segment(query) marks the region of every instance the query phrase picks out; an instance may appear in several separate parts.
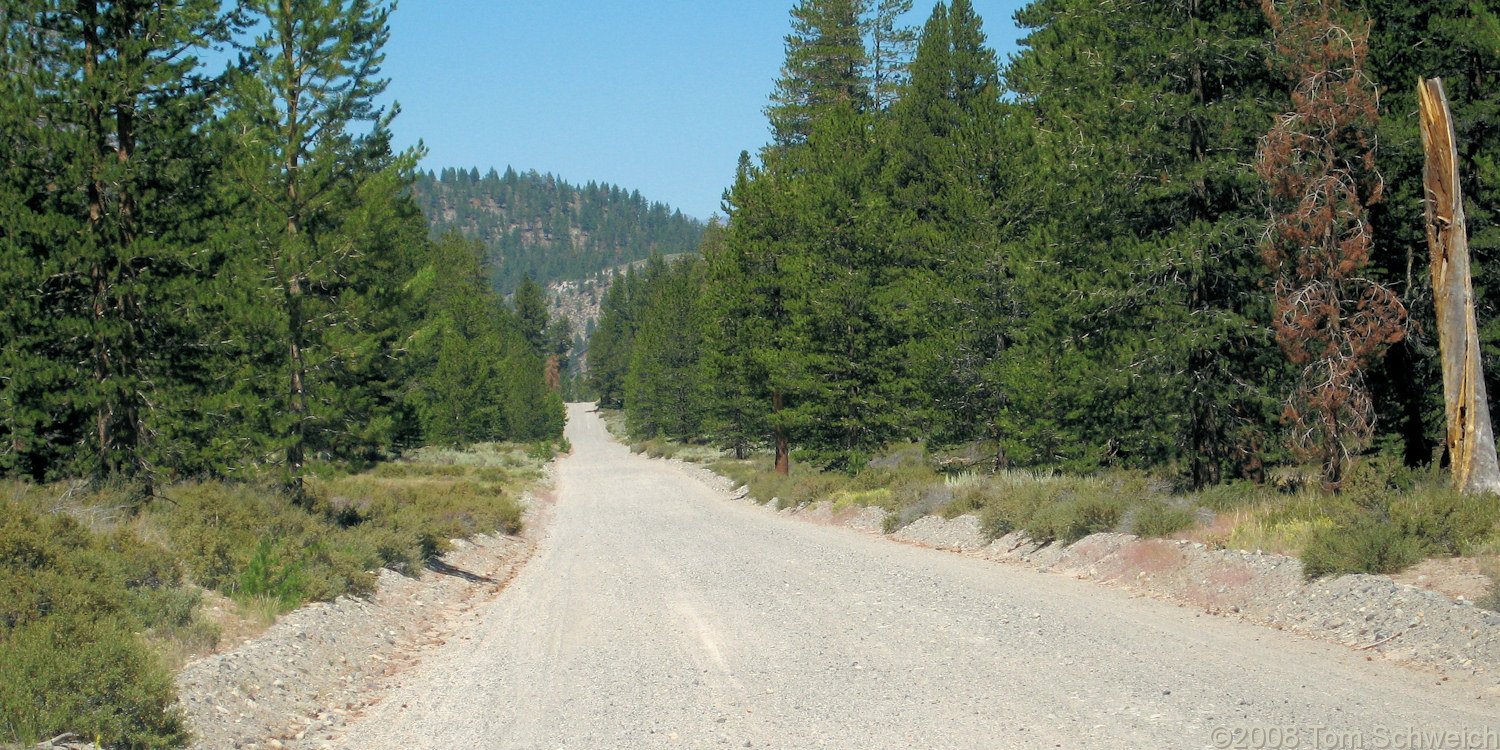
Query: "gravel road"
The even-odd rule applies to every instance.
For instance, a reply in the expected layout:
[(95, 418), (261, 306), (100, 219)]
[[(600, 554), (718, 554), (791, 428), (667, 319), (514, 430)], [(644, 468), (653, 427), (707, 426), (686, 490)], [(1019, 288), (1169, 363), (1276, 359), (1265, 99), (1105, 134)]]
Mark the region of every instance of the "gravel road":
[(729, 498), (666, 462), (637, 457), (612, 440), (587, 405), (570, 406), (568, 434), (576, 452), (558, 465), (555, 516), (533, 559), (505, 592), (490, 604), (475, 632), (431, 653), (338, 741), (347, 748), (991, 748), (1417, 747), (1405, 731), (1500, 730), (1500, 698), (1474, 682), (1375, 661), (1349, 649), (1030, 569), (889, 542), (850, 530), (791, 521)]

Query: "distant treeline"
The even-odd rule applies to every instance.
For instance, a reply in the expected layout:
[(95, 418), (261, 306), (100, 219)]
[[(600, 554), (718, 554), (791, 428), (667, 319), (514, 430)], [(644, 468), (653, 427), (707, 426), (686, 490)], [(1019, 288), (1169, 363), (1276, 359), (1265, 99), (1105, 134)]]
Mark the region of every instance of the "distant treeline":
[[(217, 0), (87, 3), (13, 0), (0, 16), (0, 299), (0, 474), (42, 481), (66, 477), (118, 477), (150, 491), (153, 482), (187, 476), (283, 473), (293, 489), (313, 461), (364, 461), (416, 444), (557, 438), (564, 418), (560, 401), (545, 385), (540, 331), (529, 332), (491, 289), (480, 247), (455, 237), (432, 242), (418, 205), (407, 195), (418, 153), (392, 151), (389, 126), (394, 113), (375, 104), (387, 85), (379, 72), (390, 7), (381, 1), (221, 3)], [(206, 70), (196, 56), (225, 43), (235, 45), (239, 58), (224, 70)]]
[(911, 0), (801, 0), (793, 10), (782, 76), (766, 111), (775, 137), (755, 158), (745, 153), (726, 199), (728, 221), (707, 234), (701, 260), (653, 266), (611, 289), (592, 346), (592, 379), (604, 403), (624, 406), (637, 432), (741, 447), (776, 445), (825, 467), (855, 470), (886, 444), (907, 440), (986, 445), (991, 465), (1149, 468), (1173, 473), (1193, 488), (1241, 477), (1258, 481), (1271, 465), (1312, 462), (1335, 487), (1353, 457), (1386, 450), (1414, 465), (1440, 460), (1444, 425), (1423, 216), (1422, 160), (1414, 88), (1419, 77), (1443, 76), (1455, 106), (1490, 393), (1500, 392), (1496, 353), (1500, 180), (1492, 155), (1500, 146), (1500, 32), (1495, 3), (1441, 0), (1150, 2), (1034, 0), (1015, 15), (1028, 34), (1004, 66), (989, 47), (969, 0), (937, 4), (919, 35), (895, 23)]
[(503, 175), (492, 169), (482, 177), (477, 169), (444, 169), (439, 173), (418, 173), (411, 194), (430, 221), (434, 237), (450, 231), (485, 244), (494, 284), (499, 293), (510, 296), (528, 275), (542, 285), (561, 280), (590, 278), (602, 271), (648, 258), (652, 254), (672, 255), (692, 251), (701, 239), (703, 225), (659, 202), (648, 202), (639, 192), (592, 182), (577, 188), (552, 176), (530, 171), (523, 174), (508, 167)]

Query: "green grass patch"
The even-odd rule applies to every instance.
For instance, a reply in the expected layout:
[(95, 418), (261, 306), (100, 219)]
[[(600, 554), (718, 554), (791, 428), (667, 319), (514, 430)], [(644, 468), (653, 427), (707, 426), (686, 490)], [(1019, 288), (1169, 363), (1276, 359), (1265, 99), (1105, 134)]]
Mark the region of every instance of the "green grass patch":
[(1310, 578), (1349, 573), (1393, 573), (1418, 562), (1425, 556), (1423, 541), (1419, 538), (1406, 534), (1398, 525), (1369, 516), (1360, 516), (1351, 523), (1321, 527), (1309, 536), (1301, 554), (1305, 575)]
[(1169, 537), (1190, 527), (1194, 522), (1194, 514), (1191, 509), (1163, 501), (1148, 501), (1135, 506), (1133, 522), (1133, 532), (1139, 537)]

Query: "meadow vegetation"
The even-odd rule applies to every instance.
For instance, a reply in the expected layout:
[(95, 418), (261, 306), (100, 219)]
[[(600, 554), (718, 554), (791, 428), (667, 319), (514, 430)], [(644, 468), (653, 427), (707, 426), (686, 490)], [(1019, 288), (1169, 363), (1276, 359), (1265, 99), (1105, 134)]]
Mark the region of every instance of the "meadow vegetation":
[(307, 480), (304, 497), (295, 501), (274, 482), (194, 481), (163, 487), (155, 503), (134, 510), (132, 488), (79, 482), (38, 485), (20, 482), (0, 483), (0, 675), (0, 741), (28, 744), (69, 731), (111, 747), (175, 747), (187, 741), (187, 731), (177, 710), (171, 675), (186, 659), (213, 651), (220, 632), (201, 609), (205, 590), (233, 600), (241, 617), (265, 623), (307, 602), (371, 594), (380, 568), (417, 576), (427, 561), (447, 550), (451, 539), (492, 532), (518, 533), (522, 525), (521, 492), (542, 476), (542, 466), (554, 453), (552, 445), (483, 444), (467, 450), (422, 449), (359, 474), (329, 470)]

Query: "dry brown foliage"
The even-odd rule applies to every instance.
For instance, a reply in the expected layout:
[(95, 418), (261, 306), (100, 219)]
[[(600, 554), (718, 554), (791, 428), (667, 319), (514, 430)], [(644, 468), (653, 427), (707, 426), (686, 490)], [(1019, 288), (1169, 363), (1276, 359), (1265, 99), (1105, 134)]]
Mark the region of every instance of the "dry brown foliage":
[(1275, 65), (1293, 82), (1292, 106), (1261, 141), (1256, 169), (1268, 188), (1272, 205), (1271, 219), (1262, 242), (1262, 257), (1274, 276), (1275, 326), (1278, 343), (1291, 361), (1304, 367), (1286, 406), (1293, 448), (1305, 458), (1321, 462), (1326, 483), (1337, 486), (1349, 459), (1365, 447), (1373, 432), (1375, 416), (1363, 371), (1406, 333), (1407, 313), (1397, 293), (1364, 275), (1373, 241), (1366, 209), (1381, 199), (1384, 184), (1375, 166), (1378, 89), (1365, 73), (1370, 21), (1362, 14), (1343, 10), (1337, 0), (1262, 0), (1262, 6), (1275, 32)]

